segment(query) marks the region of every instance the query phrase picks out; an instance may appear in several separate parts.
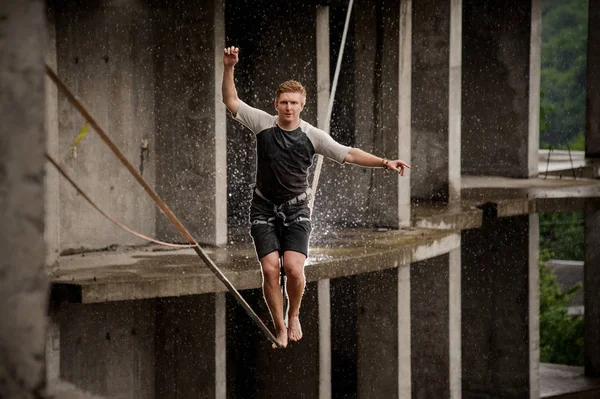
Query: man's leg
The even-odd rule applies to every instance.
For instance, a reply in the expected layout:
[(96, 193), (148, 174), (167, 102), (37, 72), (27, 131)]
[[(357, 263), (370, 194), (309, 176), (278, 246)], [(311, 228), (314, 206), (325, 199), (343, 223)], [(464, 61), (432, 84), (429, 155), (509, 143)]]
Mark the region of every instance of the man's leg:
[(264, 256), (260, 259), (263, 275), (263, 294), (271, 314), (275, 328), (275, 333), (277, 340), (281, 343), (283, 347), (286, 347), (288, 342), (288, 333), (284, 322), (283, 307), (283, 298), (279, 281), (280, 273), (280, 267), (279, 252), (275, 251)]
[(307, 256), (302, 253), (293, 251), (284, 251), (283, 264), (287, 280), (286, 288), (289, 299), (288, 328), (288, 333), (290, 341), (299, 341), (302, 337), (302, 332), (299, 317), (299, 312), (305, 285), (304, 264)]

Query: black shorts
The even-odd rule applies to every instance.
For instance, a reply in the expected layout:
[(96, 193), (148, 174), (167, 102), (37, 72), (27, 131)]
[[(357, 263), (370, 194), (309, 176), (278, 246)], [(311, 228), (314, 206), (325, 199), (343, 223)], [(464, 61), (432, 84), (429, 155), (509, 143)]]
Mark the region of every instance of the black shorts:
[(278, 251), (281, 256), (286, 251), (293, 251), (302, 253), (308, 257), (308, 249), (311, 230), (309, 198), (294, 204), (283, 204), (277, 207), (272, 203), (263, 199), (254, 193), (250, 208), (251, 236), (253, 240), (258, 260), (274, 251)]

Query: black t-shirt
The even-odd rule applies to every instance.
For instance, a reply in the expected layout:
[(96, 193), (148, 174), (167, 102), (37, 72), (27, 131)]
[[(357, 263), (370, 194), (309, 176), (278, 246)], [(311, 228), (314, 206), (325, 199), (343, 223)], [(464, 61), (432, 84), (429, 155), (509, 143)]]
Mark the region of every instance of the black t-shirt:
[(275, 204), (280, 204), (301, 194), (308, 189), (308, 171), (312, 163), (314, 154), (319, 154), (342, 164), (350, 148), (336, 142), (325, 132), (302, 120), (297, 128), (291, 131), (284, 130), (277, 125), (277, 117), (252, 107), (241, 101), (235, 118), (256, 134), (257, 155), (256, 184), (262, 194)]

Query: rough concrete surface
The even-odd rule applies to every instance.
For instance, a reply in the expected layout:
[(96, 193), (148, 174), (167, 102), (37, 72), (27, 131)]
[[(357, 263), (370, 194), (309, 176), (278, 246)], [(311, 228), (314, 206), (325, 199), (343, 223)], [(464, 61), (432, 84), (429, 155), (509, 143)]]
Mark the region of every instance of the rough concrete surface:
[(0, 1), (0, 221), (0, 326), (0, 398), (39, 398), (45, 387), (45, 344), (47, 279), (44, 269), (45, 258), (44, 231), (44, 104), (43, 51), (45, 32), (44, 1)]

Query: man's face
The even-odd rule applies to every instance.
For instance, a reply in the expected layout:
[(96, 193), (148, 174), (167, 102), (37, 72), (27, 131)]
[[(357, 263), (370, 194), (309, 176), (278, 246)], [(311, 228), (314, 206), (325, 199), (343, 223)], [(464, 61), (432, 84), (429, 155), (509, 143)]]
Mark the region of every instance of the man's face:
[(300, 114), (304, 107), (304, 102), (305, 100), (303, 95), (299, 93), (282, 93), (279, 97), (275, 102), (275, 107), (278, 113), (279, 118), (280, 122), (288, 124), (298, 121)]

